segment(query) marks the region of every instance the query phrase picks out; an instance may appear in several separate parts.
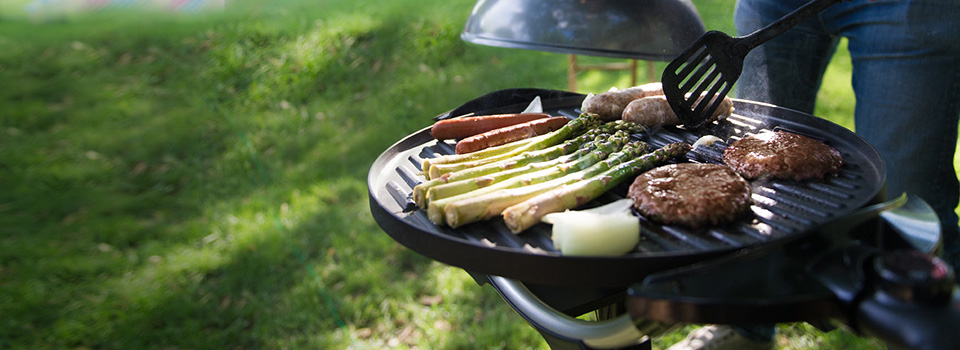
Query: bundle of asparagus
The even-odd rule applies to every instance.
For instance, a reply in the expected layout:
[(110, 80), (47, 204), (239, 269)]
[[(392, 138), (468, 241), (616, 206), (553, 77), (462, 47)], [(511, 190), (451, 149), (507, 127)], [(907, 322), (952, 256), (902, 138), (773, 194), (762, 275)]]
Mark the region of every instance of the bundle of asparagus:
[[(597, 144), (596, 148), (571, 161), (562, 163), (549, 167), (510, 178), (485, 187), (457, 193), (453, 191), (443, 191), (447, 185), (454, 185), (453, 188), (470, 189), (470, 180), (460, 187), (458, 183), (452, 183), (435, 187), (428, 191), (428, 197), (432, 197), (428, 205), (428, 215), (433, 222), (440, 224), (445, 222), (445, 215), (448, 205), (502, 190), (513, 188), (518, 188), (542, 183), (584, 170), (607, 158), (612, 153), (622, 149), (629, 141), (630, 135), (623, 131), (619, 131)], [(633, 148), (646, 148), (645, 144), (635, 144)], [(579, 153), (583, 153), (584, 149), (580, 149)], [(442, 196), (445, 194), (454, 194), (449, 196)]]
[[(426, 188), (426, 198), (427, 202), (464, 193), (495, 184), (536, 171), (547, 169), (571, 162), (578, 161), (584, 156), (599, 149), (615, 148), (611, 152), (617, 150), (629, 141), (629, 134), (619, 130), (616, 136), (605, 133), (599, 134), (590, 141), (581, 144), (579, 149), (570, 154), (564, 155), (557, 158), (532, 163), (519, 167), (510, 168), (490, 174), (452, 181), (445, 183)], [(589, 138), (593, 133), (589, 132), (578, 138)], [(580, 144), (575, 140), (570, 140), (569, 143)], [(469, 172), (474, 172), (475, 167)], [(599, 157), (604, 158), (606, 154)]]
[[(430, 159), (424, 161), (423, 169), (434, 168), (443, 165), (459, 165), (464, 168), (458, 171), (449, 172), (433, 177), (424, 173), (428, 180), (414, 187), (413, 192), (413, 199), (416, 205), (421, 208), (426, 208), (429, 202), (428, 191), (437, 186), (461, 180), (475, 179), (478, 188), (492, 183), (489, 178), (480, 178), (483, 176), (519, 168), (525, 168), (523, 171), (516, 171), (508, 176), (501, 174), (501, 180), (535, 170), (537, 166), (526, 168), (529, 164), (552, 160), (575, 152), (585, 144), (592, 140), (607, 136), (617, 131), (624, 131), (628, 133), (638, 133), (644, 131), (643, 127), (638, 124), (627, 122), (612, 122), (597, 126), (593, 124), (597, 119), (590, 117), (581, 116), (554, 133), (561, 131), (578, 121), (589, 122), (588, 129), (578, 136), (568, 139), (562, 143), (515, 154), (511, 151), (504, 153), (494, 153), (485, 158), (475, 158), (470, 156), (478, 152), (461, 155), (451, 155)], [(504, 159), (503, 154), (512, 154)], [(541, 136), (542, 137), (551, 136), (553, 133)], [(570, 161), (569, 157), (560, 161)], [(544, 142), (540, 140), (531, 143)], [(524, 148), (529, 146), (520, 146)]]
[(685, 144), (671, 144), (655, 152), (642, 156), (648, 150), (644, 142), (631, 142), (630, 135), (644, 131), (643, 127), (635, 123), (619, 121), (602, 124), (593, 116), (581, 115), (560, 129), (549, 134), (469, 154), (443, 156), (423, 161), (423, 174), (428, 180), (414, 187), (413, 198), (418, 207), (426, 209), (431, 222), (455, 227), (500, 215), (509, 216), (504, 210), (511, 209), (510, 220), (519, 222), (509, 227), (517, 233), (537, 223), (544, 214), (574, 207), (592, 199), (633, 175), (685, 154), (690, 148)]
[(435, 177), (416, 186), (413, 191), (413, 197), (416, 204), (421, 208), (425, 208), (427, 203), (427, 192), (436, 186), (462, 180), (475, 179), (481, 176), (492, 174), (508, 170), (521, 168), (534, 163), (552, 160), (574, 152), (580, 148), (583, 143), (595, 137), (593, 134), (585, 134), (549, 148), (533, 151), (524, 152), (511, 157), (454, 172), (447, 173), (439, 177)]
[(503, 210), (512, 205), (519, 203), (564, 184), (570, 184), (587, 179), (603, 172), (618, 164), (628, 161), (646, 150), (646, 144), (639, 142), (625, 145), (620, 151), (611, 154), (606, 158), (583, 170), (567, 174), (561, 177), (538, 183), (514, 188), (499, 190), (463, 199), (448, 204), (443, 208), (446, 224), (454, 228), (465, 224), (481, 220), (485, 220), (501, 214)]

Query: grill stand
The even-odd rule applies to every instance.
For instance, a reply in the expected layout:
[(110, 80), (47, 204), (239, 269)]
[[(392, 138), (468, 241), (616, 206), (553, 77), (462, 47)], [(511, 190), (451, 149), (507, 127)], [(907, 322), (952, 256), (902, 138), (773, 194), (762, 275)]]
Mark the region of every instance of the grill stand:
[[(502, 277), (480, 274), (471, 274), (479, 284), (490, 284), (513, 309), (540, 333), (551, 349), (558, 350), (591, 349), (618, 349), (647, 350), (651, 349), (651, 338), (669, 331), (676, 325), (633, 318), (622, 312), (624, 296), (623, 291), (605, 291), (572, 289), (552, 286), (546, 287), (534, 285), (529, 286), (519, 281)], [(600, 320), (594, 322), (577, 319), (577, 315), (583, 314), (597, 309)], [(600, 315), (600, 310), (607, 310), (606, 315)]]

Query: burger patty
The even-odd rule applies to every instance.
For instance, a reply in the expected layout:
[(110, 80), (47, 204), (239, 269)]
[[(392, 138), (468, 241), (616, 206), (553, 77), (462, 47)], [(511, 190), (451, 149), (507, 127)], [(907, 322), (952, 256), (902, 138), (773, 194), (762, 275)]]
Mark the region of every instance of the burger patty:
[(749, 183), (727, 166), (716, 164), (681, 163), (662, 166), (642, 174), (636, 178), (629, 188), (628, 195), (634, 202), (634, 206), (644, 217), (663, 224), (679, 224), (697, 228), (707, 224), (715, 225), (733, 220), (750, 206), (751, 189)]
[(823, 179), (826, 174), (836, 174), (844, 161), (837, 150), (819, 141), (797, 134), (782, 131), (761, 133), (747, 137), (734, 142), (725, 149), (723, 156), (724, 163), (731, 167), (739, 174), (749, 179), (764, 178), (784, 179), (789, 180)]

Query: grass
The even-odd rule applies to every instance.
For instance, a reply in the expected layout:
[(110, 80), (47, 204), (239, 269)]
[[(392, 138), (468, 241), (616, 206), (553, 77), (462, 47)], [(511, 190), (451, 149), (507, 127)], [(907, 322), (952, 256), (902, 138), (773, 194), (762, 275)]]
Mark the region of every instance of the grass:
[[(428, 125), (431, 117), (486, 92), (513, 87), (565, 88), (565, 59), (562, 55), (467, 45), (458, 36), (473, 1), (295, 1), (231, 2), (225, 13), (186, 15), (105, 11), (32, 22), (13, 11), (17, 2), (6, 2), (0, 26), (0, 237), (0, 349), (253, 348), (546, 348), (540, 336), (502, 302), (491, 288), (477, 286), (464, 271), (431, 261), (394, 243), (369, 216), (365, 178), (372, 160), (397, 139)], [(780, 340), (785, 349), (880, 347), (841, 330), (823, 334), (803, 324), (783, 325)], [(730, 28), (730, 2), (716, 0), (696, 1), (711, 28)], [(581, 75), (583, 91), (604, 91), (618, 76)], [(824, 115), (849, 115), (850, 97), (834, 100)], [(683, 330), (658, 340), (658, 347), (683, 336)]]

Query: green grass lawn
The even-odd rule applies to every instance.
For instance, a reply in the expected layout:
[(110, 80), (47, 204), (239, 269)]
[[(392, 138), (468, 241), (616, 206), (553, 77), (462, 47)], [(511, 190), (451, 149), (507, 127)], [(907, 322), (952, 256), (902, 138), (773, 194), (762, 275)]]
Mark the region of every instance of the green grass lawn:
[[(473, 1), (288, 1), (230, 3), (226, 12), (188, 15), (107, 11), (30, 23), (17, 11), (26, 1), (5, 2), (0, 22), (0, 266), (0, 349), (82, 349), (415, 348), (546, 348), (540, 336), (502, 302), (491, 288), (477, 286), (464, 271), (433, 262), (400, 246), (382, 232), (370, 217), (365, 179), (371, 162), (394, 141), (431, 123), (431, 117), (487, 92), (511, 87), (565, 88), (566, 56), (468, 45), (458, 38)], [(785, 349), (848, 348), (874, 349), (882, 346), (842, 331), (822, 333), (804, 324), (783, 325), (779, 341)], [(840, 57), (824, 91), (831, 96), (817, 112), (847, 126), (852, 112), (848, 62)], [(696, 0), (709, 27), (732, 31), (731, 1)], [(591, 72), (581, 75), (581, 92), (603, 91), (623, 78)], [(659, 347), (682, 337), (682, 330), (657, 341)]]

